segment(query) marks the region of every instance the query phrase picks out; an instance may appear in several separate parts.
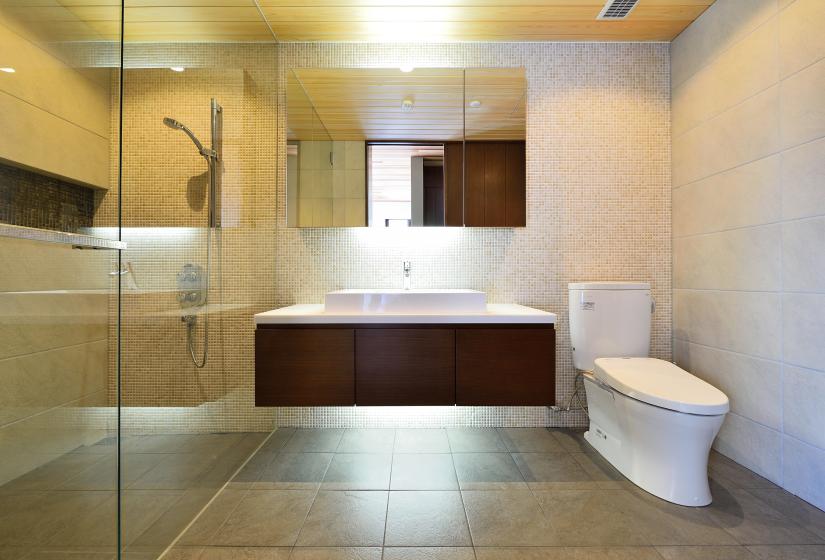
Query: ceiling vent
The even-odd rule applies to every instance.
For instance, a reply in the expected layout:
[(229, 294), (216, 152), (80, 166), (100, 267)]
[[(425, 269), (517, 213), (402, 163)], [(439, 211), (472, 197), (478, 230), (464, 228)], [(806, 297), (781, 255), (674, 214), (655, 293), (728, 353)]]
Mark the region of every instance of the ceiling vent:
[(617, 20), (626, 18), (638, 3), (638, 0), (607, 0), (607, 1), (596, 19), (607, 20)]

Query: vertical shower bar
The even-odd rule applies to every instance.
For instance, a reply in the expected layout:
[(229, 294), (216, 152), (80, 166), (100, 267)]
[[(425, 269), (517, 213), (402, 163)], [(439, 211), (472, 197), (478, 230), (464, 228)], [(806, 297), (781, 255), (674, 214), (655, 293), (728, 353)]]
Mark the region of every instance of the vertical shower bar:
[(211, 143), (212, 155), (209, 159), (210, 168), (209, 173), (209, 220), (208, 227), (213, 228), (220, 227), (220, 221), (219, 217), (220, 208), (219, 203), (222, 160), (222, 108), (213, 97), (211, 100)]

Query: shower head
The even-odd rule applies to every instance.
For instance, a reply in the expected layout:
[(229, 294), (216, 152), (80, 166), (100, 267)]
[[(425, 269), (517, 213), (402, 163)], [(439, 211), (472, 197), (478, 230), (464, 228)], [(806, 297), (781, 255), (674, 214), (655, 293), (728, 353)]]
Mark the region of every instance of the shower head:
[(168, 117), (164, 117), (163, 119), (163, 123), (167, 126), (174, 129), (180, 129), (184, 128), (184, 125), (178, 121), (174, 119)]
[(207, 158), (211, 155), (209, 151), (205, 150), (201, 142), (197, 138), (191, 130), (182, 123), (174, 119), (167, 117), (163, 117), (163, 123), (170, 128), (183, 131), (193, 142), (201, 155)]

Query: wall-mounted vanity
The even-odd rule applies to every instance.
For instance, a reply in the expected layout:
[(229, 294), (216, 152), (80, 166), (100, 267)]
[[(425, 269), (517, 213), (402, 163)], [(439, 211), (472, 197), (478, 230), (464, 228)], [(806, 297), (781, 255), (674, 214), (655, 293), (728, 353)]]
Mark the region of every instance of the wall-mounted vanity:
[(292, 227), (358, 227), (463, 226), (518, 227), (526, 225), (525, 74), (523, 68), (420, 68), (403, 71), (397, 68), (297, 68), (290, 70), (287, 81), (287, 224)]
[(518, 305), (486, 304), (484, 293), (470, 290), (346, 290), (327, 294), (324, 304), (290, 306), (256, 315), (255, 367), (255, 397), (257, 406), (410, 405), (484, 405), (547, 406), (555, 403), (555, 314)]

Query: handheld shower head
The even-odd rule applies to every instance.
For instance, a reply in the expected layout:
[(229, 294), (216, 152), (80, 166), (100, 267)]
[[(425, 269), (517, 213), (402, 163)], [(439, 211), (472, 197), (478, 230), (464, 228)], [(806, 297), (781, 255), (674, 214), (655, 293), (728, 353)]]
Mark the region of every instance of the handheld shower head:
[(164, 117), (163, 119), (163, 123), (167, 126), (174, 129), (180, 129), (184, 128), (184, 125), (183, 125), (178, 121), (174, 119), (168, 117)]
[(164, 117), (163, 122), (165, 125), (173, 129), (182, 131), (190, 138), (197, 148), (200, 154), (207, 159), (213, 155), (211, 151), (205, 149), (202, 144), (197, 138), (191, 130), (182, 123), (174, 119), (168, 117)]

